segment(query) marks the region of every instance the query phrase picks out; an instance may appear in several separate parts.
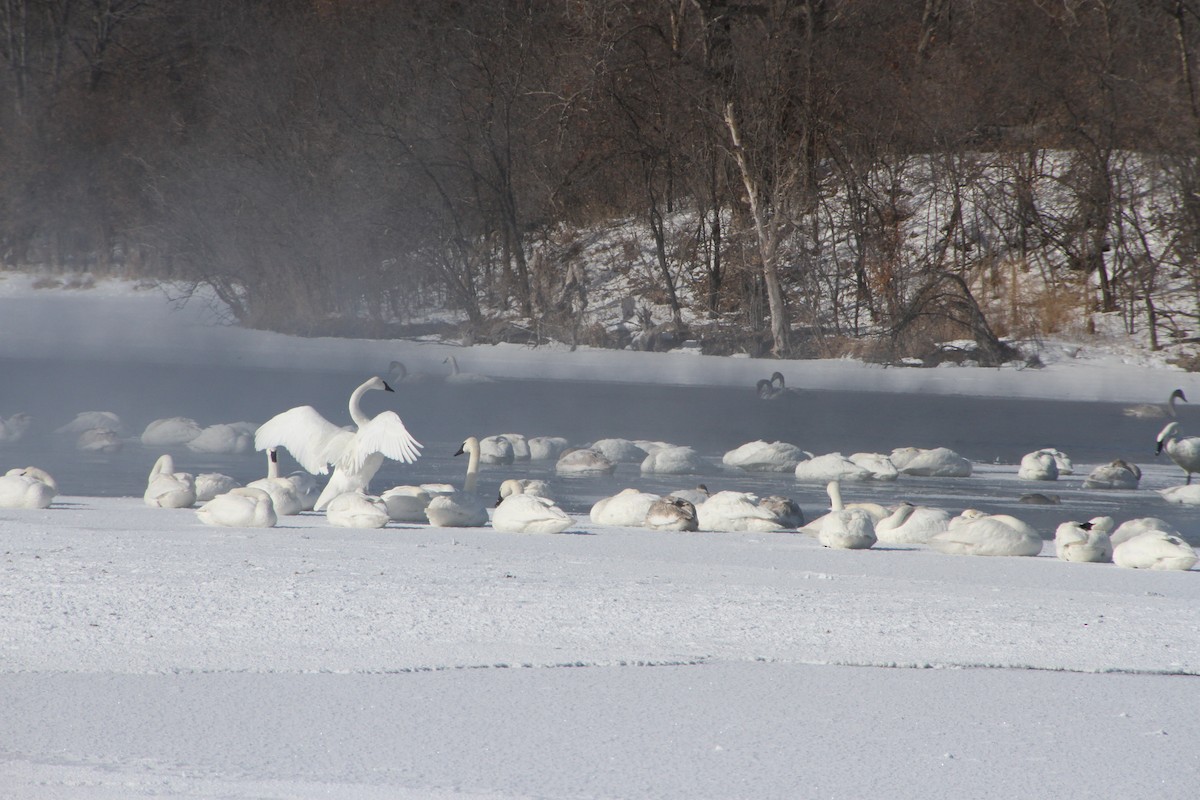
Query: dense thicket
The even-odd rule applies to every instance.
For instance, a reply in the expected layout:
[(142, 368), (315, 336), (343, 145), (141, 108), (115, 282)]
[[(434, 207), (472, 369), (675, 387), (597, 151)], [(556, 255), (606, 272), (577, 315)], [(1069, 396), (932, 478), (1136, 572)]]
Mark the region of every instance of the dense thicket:
[(1129, 325), (1182, 337), (1194, 326), (1200, 240), (1200, 0), (533, 0), (481, 3), (438, 0), (0, 0), (0, 252), (6, 265), (79, 268), (212, 284), (246, 324), (298, 331), (328, 331), (337, 319), (383, 323), (441, 307), (464, 313), (475, 336), (494, 335), (500, 318), (542, 335), (602, 342), (614, 334), (582, 327), (593, 276), (584, 254), (612, 219), (635, 220), (646, 244), (628, 248), (647, 268), (623, 316), (702, 334), (722, 346), (793, 356), (873, 333), (908, 351), (963, 330), (981, 340), (1054, 326), (1056, 315), (1121, 310)]

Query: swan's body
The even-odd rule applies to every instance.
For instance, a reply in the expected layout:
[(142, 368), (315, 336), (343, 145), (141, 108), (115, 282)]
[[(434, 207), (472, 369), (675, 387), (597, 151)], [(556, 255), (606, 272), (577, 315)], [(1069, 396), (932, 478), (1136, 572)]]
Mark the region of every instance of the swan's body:
[(359, 490), (342, 493), (331, 499), (326, 506), (326, 517), (330, 524), (338, 527), (376, 529), (384, 527), (390, 521), (386, 505), (379, 497), (370, 496)]
[(599, 452), (589, 449), (581, 449), (567, 452), (562, 455), (556, 463), (555, 470), (557, 474), (567, 476), (611, 475), (618, 465), (611, 461)]
[(277, 522), (277, 515), (270, 495), (261, 489), (250, 487), (235, 487), (228, 491), (213, 497), (196, 510), (197, 517), (205, 524), (214, 526), (235, 527), (254, 527), (258, 528), (273, 527)]
[(943, 509), (902, 503), (890, 515), (875, 522), (874, 529), (879, 542), (891, 544), (926, 544), (930, 538), (948, 529), (951, 514)]
[(1186, 484), (1191, 484), (1192, 473), (1200, 473), (1200, 437), (1182, 437), (1178, 436), (1179, 422), (1173, 421), (1166, 425), (1158, 435), (1156, 449), (1156, 456), (1160, 454), (1165, 450), (1172, 461), (1185, 471), (1187, 477)]
[(646, 528), (654, 530), (685, 531), (697, 531), (699, 526), (697, 509), (694, 504), (685, 499), (672, 495), (663, 498), (652, 503), (648, 510), (643, 524)]
[(1166, 502), (1174, 504), (1195, 506), (1200, 504), (1200, 483), (1195, 484), (1184, 485), (1165, 488), (1157, 491)]
[(1146, 517), (1127, 520), (1117, 527), (1110, 535), (1111, 544), (1115, 547), (1132, 538), (1146, 532), (1155, 531), (1164, 532), (1170, 535), (1180, 536), (1179, 530), (1164, 520), (1152, 517)]
[(1176, 404), (1177, 400), (1187, 401), (1182, 389), (1175, 389), (1169, 397), (1166, 408), (1157, 404), (1140, 404), (1128, 407), (1123, 410), (1124, 415), (1139, 418), (1161, 418), (1169, 416), (1173, 418), (1177, 417)]
[(787, 529), (797, 529), (805, 525), (805, 520), (803, 512), (794, 500), (780, 495), (769, 495), (760, 499), (759, 506), (772, 514), (778, 523)]
[(841, 481), (865, 481), (873, 479), (874, 473), (868, 468), (855, 463), (840, 453), (828, 453), (799, 462), (794, 470), (795, 479), (802, 481), (829, 482), (834, 480)]
[(878, 453), (859, 452), (849, 455), (849, 461), (857, 466), (867, 470), (872, 480), (881, 481), (893, 481), (898, 479), (899, 472), (891, 461), (889, 456)]
[(49, 507), (58, 491), (56, 482), (47, 472), (35, 467), (13, 468), (0, 478), (0, 508), (17, 509), (41, 509)]
[(117, 432), (108, 428), (87, 429), (79, 435), (76, 441), (76, 449), (83, 452), (111, 454), (119, 452), (123, 449), (124, 443)]
[(1086, 489), (1111, 489), (1120, 490), (1137, 489), (1141, 476), (1141, 471), (1138, 466), (1118, 458), (1109, 464), (1097, 466), (1083, 482), (1082, 487)]
[(721, 460), (725, 466), (750, 472), (793, 472), (799, 463), (809, 458), (808, 454), (795, 445), (778, 441), (770, 443), (763, 440), (756, 440), (742, 445), (725, 453)]
[(738, 532), (742, 531), (763, 532), (783, 531), (786, 527), (772, 509), (761, 506), (759, 497), (753, 493), (733, 491), (721, 491), (711, 496), (696, 509), (700, 530)]
[(1115, 522), (1111, 517), (1098, 517), (1082, 523), (1073, 521), (1064, 522), (1057, 527), (1054, 540), (1056, 556), (1061, 560), (1072, 562), (1105, 563), (1112, 561), (1113, 547), (1109, 534)]
[(482, 527), (488, 523), (488, 515), (486, 507), (476, 494), (480, 455), (480, 443), (476, 437), (468, 437), (454, 455), (468, 454), (468, 462), (463, 491), (433, 496), (425, 510), (427, 520), (435, 527)]
[(661, 449), (647, 455), (641, 464), (640, 470), (644, 474), (693, 474), (701, 472), (705, 469), (705, 464), (697, 452), (691, 447), (679, 446)]
[(460, 371), (456, 357), (452, 355), (446, 358), (444, 362), (450, 365), (450, 373), (445, 380), (449, 383), (484, 383), (493, 382), (492, 378), (480, 374)]
[(1009, 515), (990, 515), (977, 512), (964, 514), (952, 521), (948, 530), (935, 535), (928, 540), (928, 545), (942, 553), (983, 556), (1037, 556), (1042, 550), (1043, 540), (1036, 530), (1024, 522)]
[(838, 549), (869, 549), (877, 543), (872, 516), (862, 509), (848, 508), (844, 505), (841, 495), (839, 481), (833, 480), (828, 483), (827, 490), (831, 503), (831, 512), (825, 516), (817, 537), (822, 546)]
[(595, 441), (589, 449), (598, 452), (613, 463), (641, 463), (649, 455), (648, 451), (640, 447), (630, 440), (618, 438), (609, 438)]
[(1057, 480), (1059, 476), (1058, 462), (1052, 452), (1044, 449), (1023, 455), (1018, 471), (1018, 478), (1023, 480), (1040, 481), (1050, 481)]
[(155, 420), (149, 423), (140, 436), (140, 440), (143, 445), (149, 447), (167, 447), (185, 445), (190, 442), (202, 433), (204, 429), (194, 419), (183, 417), (169, 417)]
[(698, 508), (704, 502), (712, 495), (705, 484), (699, 484), (696, 488), (675, 490), (665, 497), (669, 498), (671, 497), (686, 500)]
[(144, 494), (144, 501), (148, 506), (166, 508), (184, 508), (191, 507), (197, 501), (193, 476), (189, 473), (175, 471), (173, 457), (167, 453), (157, 459), (150, 473), (146, 490)]
[(482, 464), (499, 465), (511, 465), (515, 459), (514, 450), (510, 440), (502, 436), (490, 436), (479, 440), (480, 450), (480, 460)]
[(555, 534), (567, 529), (572, 523), (572, 519), (549, 498), (522, 493), (508, 495), (494, 510), (492, 517), (492, 528), (504, 532)]
[(113, 412), (105, 411), (87, 411), (78, 413), (72, 421), (56, 429), (55, 434), (73, 435), (77, 436), (85, 431), (97, 428), (107, 428), (121, 435), (125, 433), (124, 427), (118, 415)]
[(545, 498), (553, 500), (550, 486), (546, 481), (538, 479), (507, 479), (501, 483), (498, 494), (497, 505), (510, 496), (518, 494), (526, 494)]
[(29, 413), (19, 412), (6, 419), (0, 419), (0, 444), (17, 442), (22, 438), (32, 423), (32, 417)]
[(589, 517), (595, 524), (625, 527), (639, 527), (643, 525), (650, 507), (662, 497), (658, 495), (644, 492), (634, 488), (626, 488), (615, 495), (599, 499), (590, 510)]
[(386, 458), (410, 464), (418, 458), (421, 445), (407, 430), (401, 418), (393, 411), (384, 411), (372, 418), (363, 413), (360, 406), (361, 397), (369, 390), (394, 391), (381, 378), (373, 377), (355, 389), (349, 400), (350, 415), (357, 428), (354, 432), (335, 426), (310, 406), (295, 407), (274, 417), (259, 427), (255, 437), (255, 448), (261, 450), (285, 447), (306, 471), (315, 474), (327, 474), (329, 465), (334, 465), (335, 471), (313, 507), (322, 511), (333, 497), (348, 491), (367, 492), (371, 480)]
[(200, 473), (195, 476), (194, 481), (197, 502), (206, 502), (219, 495), (227, 493), (233, 489), (242, 486), (239, 482), (230, 476), (220, 473)]
[(786, 388), (785, 379), (781, 372), (775, 371), (769, 379), (759, 380), (756, 384), (756, 393), (759, 399), (768, 400), (795, 399), (798, 395), (797, 390)]
[(930, 477), (968, 477), (973, 473), (970, 461), (950, 449), (942, 447), (927, 449), (908, 447), (894, 449), (889, 457), (899, 472), (908, 475)]
[(302, 509), (306, 511), (313, 510), (320, 496), (321, 489), (314, 477), (310, 474), (301, 470), (296, 470), (285, 477), (292, 482), (300, 499)]
[(1196, 551), (1179, 536), (1162, 531), (1151, 530), (1130, 538), (1115, 547), (1113, 553), (1113, 562), (1121, 567), (1137, 569), (1188, 571), (1199, 561)]
[(567, 439), (560, 437), (532, 437), (528, 442), (531, 460), (557, 460), (562, 453), (570, 446)]
[(246, 432), (241, 426), (223, 423), (210, 426), (204, 429), (195, 437), (186, 443), (186, 447), (193, 452), (209, 454), (242, 454), (250, 452), (253, 448), (253, 434)]
[(271, 497), (275, 513), (279, 516), (290, 516), (298, 514), (304, 509), (296, 484), (288, 477), (280, 477), (277, 459), (277, 451), (270, 448), (267, 452), (268, 460), (268, 466), (267, 477), (250, 482), (246, 486), (264, 491)]
[(386, 507), (391, 520), (396, 522), (411, 523), (427, 523), (426, 509), (431, 501), (431, 495), (420, 486), (405, 485), (394, 487), (384, 492), (380, 496)]
[(389, 378), (394, 383), (420, 383), (439, 382), (443, 380), (442, 376), (425, 373), (410, 373), (403, 362), (397, 361), (392, 361), (389, 366)]
[(497, 435), (510, 443), (512, 450), (514, 461), (526, 461), (531, 460), (531, 452), (527, 438), (524, 435), (515, 433), (506, 433)]

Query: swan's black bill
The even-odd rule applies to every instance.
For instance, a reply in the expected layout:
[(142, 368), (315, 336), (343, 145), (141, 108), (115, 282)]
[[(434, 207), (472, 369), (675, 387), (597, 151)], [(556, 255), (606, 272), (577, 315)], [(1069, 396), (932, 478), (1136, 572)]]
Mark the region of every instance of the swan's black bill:
[(383, 389), (386, 391), (390, 392), (394, 392), (394, 390), (385, 380), (383, 383)]
[(456, 452), (452, 455), (457, 456), (462, 455), (465, 453), (464, 446), (460, 445)]

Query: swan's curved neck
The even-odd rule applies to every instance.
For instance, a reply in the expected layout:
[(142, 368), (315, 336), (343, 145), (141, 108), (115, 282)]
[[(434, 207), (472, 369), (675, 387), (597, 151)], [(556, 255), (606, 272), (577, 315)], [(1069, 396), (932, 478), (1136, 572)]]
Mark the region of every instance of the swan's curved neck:
[(354, 390), (349, 400), (349, 409), (350, 415), (354, 423), (359, 427), (364, 426), (370, 422), (371, 418), (365, 415), (361, 409), (360, 402), (362, 397), (370, 388), (371, 381), (367, 381)]
[(448, 359), (451, 369), (451, 374), (456, 375), (460, 374), (459, 367), (455, 356), (449, 356)]
[(160, 475), (174, 473), (174, 466), (173, 457), (169, 454), (163, 454), (155, 463), (151, 472), (151, 479)]
[(278, 478), (279, 476), (279, 470), (276, 450), (272, 448), (267, 450), (268, 458), (268, 464), (267, 477), (271, 479)]
[(840, 485), (838, 481), (831, 481), (827, 487), (827, 492), (830, 498), (832, 511), (841, 511), (845, 509), (840, 491)]
[(470, 494), (475, 493), (476, 489), (478, 476), (480, 455), (480, 447), (478, 441), (473, 438), (464, 443), (464, 448), (468, 454), (468, 463), (466, 477), (464, 484), (464, 492)]

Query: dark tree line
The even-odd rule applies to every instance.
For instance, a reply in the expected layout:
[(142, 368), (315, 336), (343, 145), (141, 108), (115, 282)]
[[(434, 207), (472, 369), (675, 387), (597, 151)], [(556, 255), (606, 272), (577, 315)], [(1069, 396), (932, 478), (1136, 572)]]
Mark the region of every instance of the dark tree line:
[(700, 335), (720, 346), (785, 355), (826, 352), (871, 334), (906, 352), (957, 334), (1029, 333), (1093, 311), (1118, 312), (1132, 329), (1179, 338), (1194, 329), (1200, 277), (1200, 0), (516, 0), (481, 3), (431, 0), (0, 0), (0, 253), (5, 265), (82, 269), (211, 285), (246, 324), (304, 332), (371, 326), (445, 307), (463, 313), (476, 337), (523, 335), (614, 344), (614, 333), (589, 327), (590, 243), (621, 219), (647, 235), (625, 258), (640, 263), (638, 297), (617, 316)]

